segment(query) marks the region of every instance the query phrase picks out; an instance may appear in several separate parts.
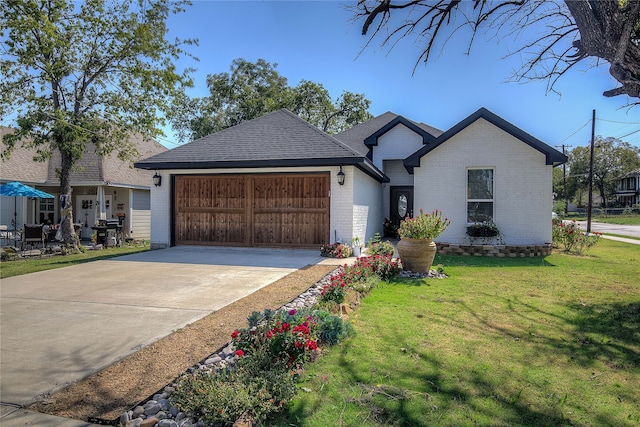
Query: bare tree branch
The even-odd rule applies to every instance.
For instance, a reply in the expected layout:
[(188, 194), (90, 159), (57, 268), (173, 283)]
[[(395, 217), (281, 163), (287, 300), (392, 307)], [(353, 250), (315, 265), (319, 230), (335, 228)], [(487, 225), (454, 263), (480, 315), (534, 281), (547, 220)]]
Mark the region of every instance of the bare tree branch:
[[(530, 28), (543, 28), (546, 32), (525, 43), (509, 55), (518, 54), (525, 56), (524, 65), (515, 73), (515, 79), (548, 79), (547, 91), (554, 91), (554, 86), (559, 78), (578, 63), (589, 58), (607, 61), (610, 65), (609, 72), (622, 86), (604, 92), (604, 96), (626, 95), (635, 98), (640, 98), (640, 0), (474, 0), (467, 2), (456, 0), (359, 0), (354, 9), (354, 19), (364, 19), (362, 34), (369, 36), (367, 47), (376, 38), (381, 38), (381, 46), (394, 46), (402, 39), (414, 33), (424, 38), (424, 47), (416, 62), (428, 62), (435, 47), (443, 40), (442, 46), (460, 29), (470, 27), (472, 31), (469, 37), (469, 50), (479, 32), (492, 32), (497, 36), (505, 32), (509, 35), (523, 36)], [(396, 18), (400, 11), (406, 15), (401, 19)]]

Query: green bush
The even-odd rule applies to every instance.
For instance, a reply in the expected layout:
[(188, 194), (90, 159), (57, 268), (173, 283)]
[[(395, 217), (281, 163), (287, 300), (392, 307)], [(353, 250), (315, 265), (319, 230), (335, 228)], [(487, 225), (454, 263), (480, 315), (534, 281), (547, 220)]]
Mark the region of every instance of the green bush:
[(326, 244), (321, 247), (320, 255), (323, 257), (336, 258), (347, 258), (351, 256), (353, 251), (351, 246), (339, 243), (334, 243), (332, 244)]
[(582, 254), (589, 250), (593, 246), (597, 244), (601, 236), (601, 233), (595, 232), (588, 233), (583, 233), (575, 220), (570, 222), (564, 222), (560, 220), (553, 220), (552, 225), (552, 231), (553, 245), (557, 247), (563, 246), (566, 252), (578, 254)]
[(373, 238), (369, 239), (367, 243), (367, 253), (372, 256), (375, 255), (389, 256), (393, 256), (394, 252), (393, 244), (389, 241), (382, 241), (379, 233), (376, 233)]
[(265, 370), (265, 361), (258, 358), (241, 358), (235, 365), (233, 369), (227, 369), (218, 373), (210, 371), (198, 371), (192, 375), (186, 375), (179, 379), (171, 399), (174, 405), (182, 411), (191, 413), (209, 425), (217, 423), (232, 424), (247, 411), (257, 422), (263, 420), (273, 414), (286, 408), (297, 392), (295, 378), (291, 370), (281, 365), (275, 365)]

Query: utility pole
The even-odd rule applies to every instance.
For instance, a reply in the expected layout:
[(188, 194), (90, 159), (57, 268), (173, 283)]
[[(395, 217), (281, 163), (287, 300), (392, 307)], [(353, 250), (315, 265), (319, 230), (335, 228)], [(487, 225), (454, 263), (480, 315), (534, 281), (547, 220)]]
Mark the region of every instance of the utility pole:
[(586, 232), (590, 233), (591, 231), (592, 209), (593, 199), (592, 193), (593, 189), (593, 180), (594, 158), (595, 128), (596, 110), (594, 109), (592, 113), (592, 127), (591, 131), (590, 154), (589, 181), (588, 182), (588, 195), (587, 218), (587, 227)]

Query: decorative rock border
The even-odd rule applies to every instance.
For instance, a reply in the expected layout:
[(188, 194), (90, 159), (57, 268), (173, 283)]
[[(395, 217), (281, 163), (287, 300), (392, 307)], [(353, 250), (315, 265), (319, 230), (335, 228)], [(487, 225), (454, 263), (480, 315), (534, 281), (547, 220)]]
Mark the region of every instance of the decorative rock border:
[(439, 254), (444, 255), (478, 256), (495, 257), (535, 257), (551, 255), (552, 249), (552, 244), (548, 243), (543, 245), (467, 245), (444, 243), (437, 243), (437, 250)]
[[(173, 381), (157, 393), (138, 404), (115, 420), (106, 420), (94, 418), (88, 421), (98, 424), (107, 425), (122, 425), (126, 427), (205, 427), (206, 425), (189, 417), (186, 413), (180, 412), (176, 407), (171, 405), (169, 399), (175, 390)], [(186, 373), (190, 374), (197, 371), (212, 370), (218, 371), (234, 364), (237, 357), (233, 345), (229, 342), (217, 351), (193, 366), (187, 369)], [(331, 278), (341, 266), (337, 267), (297, 297), (278, 309), (287, 311), (316, 305), (324, 286), (330, 283)]]
[[(107, 420), (90, 417), (89, 422), (104, 425), (121, 425), (127, 427), (206, 427), (205, 423), (195, 420), (186, 413), (182, 412), (170, 403), (170, 398), (174, 391), (175, 382), (172, 382), (147, 399), (142, 401), (129, 410), (123, 413), (120, 417), (113, 420)], [(195, 365), (186, 370), (187, 375), (199, 371), (212, 370), (217, 371), (234, 364), (237, 358), (233, 345), (229, 342), (218, 350)], [(278, 309), (288, 311), (305, 307), (310, 308), (317, 304), (324, 286), (331, 283), (331, 277), (343, 266), (338, 266), (293, 300)], [(408, 278), (444, 278), (448, 276), (431, 269), (429, 273), (414, 273), (402, 270), (398, 276)]]

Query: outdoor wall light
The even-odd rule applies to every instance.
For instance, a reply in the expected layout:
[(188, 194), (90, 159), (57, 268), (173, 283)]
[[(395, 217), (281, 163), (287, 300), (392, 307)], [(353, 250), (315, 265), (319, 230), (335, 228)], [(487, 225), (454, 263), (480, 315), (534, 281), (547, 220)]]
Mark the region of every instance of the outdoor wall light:
[(156, 171), (153, 177), (153, 182), (156, 187), (159, 187), (161, 184), (162, 177)]
[(340, 166), (340, 170), (337, 174), (337, 176), (338, 184), (342, 186), (343, 184), (344, 186), (345, 178), (345, 174), (342, 169), (342, 166)]

